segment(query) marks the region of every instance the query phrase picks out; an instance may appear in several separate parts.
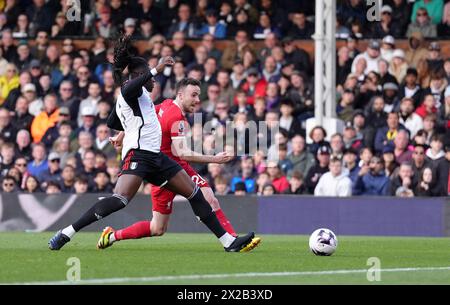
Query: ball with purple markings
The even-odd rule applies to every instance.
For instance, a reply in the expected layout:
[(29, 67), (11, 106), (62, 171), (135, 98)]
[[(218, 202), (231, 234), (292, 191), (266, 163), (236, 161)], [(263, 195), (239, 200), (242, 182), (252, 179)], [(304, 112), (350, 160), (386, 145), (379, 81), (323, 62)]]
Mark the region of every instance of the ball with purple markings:
[(324, 228), (319, 228), (312, 233), (309, 240), (309, 245), (310, 249), (315, 255), (324, 256), (329, 256), (333, 254), (336, 250), (338, 243), (337, 237), (330, 229)]

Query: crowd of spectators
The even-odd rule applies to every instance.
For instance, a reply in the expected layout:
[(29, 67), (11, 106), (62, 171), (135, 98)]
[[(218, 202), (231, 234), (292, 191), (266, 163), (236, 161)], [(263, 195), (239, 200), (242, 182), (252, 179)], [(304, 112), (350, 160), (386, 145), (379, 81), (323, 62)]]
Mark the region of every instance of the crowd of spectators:
[[(381, 22), (367, 22), (363, 0), (338, 1), (338, 35), (345, 40), (336, 55), (337, 104), (336, 114), (346, 125), (342, 131), (330, 135), (321, 125), (306, 131), (306, 120), (314, 116), (313, 59), (296, 39), (309, 39), (313, 31), (311, 19), (314, 15), (313, 1), (272, 0), (196, 1), (82, 1), (82, 22), (67, 22), (68, 8), (65, 1), (8, 1), (0, 10), (0, 157), (1, 193), (13, 191), (59, 193), (111, 192), (120, 169), (120, 153), (107, 141), (113, 133), (105, 124), (120, 90), (114, 86), (111, 63), (114, 55), (111, 40), (120, 30), (148, 42), (148, 47), (140, 53), (137, 47), (135, 53), (145, 57), (153, 67), (161, 56), (173, 56), (177, 63), (157, 77), (152, 97), (156, 104), (174, 96), (176, 82), (185, 77), (194, 77), (202, 82), (201, 102), (195, 111), (202, 119), (200, 123), (188, 114), (194, 147), (202, 147), (205, 154), (214, 153), (214, 141), (229, 120), (239, 129), (245, 129), (247, 122), (262, 122), (279, 128), (267, 152), (260, 150), (248, 151), (250, 138), (248, 133), (233, 139), (236, 145), (230, 148), (247, 153), (226, 164), (195, 164), (195, 168), (207, 180), (218, 195), (273, 194), (313, 194), (317, 196), (383, 195), (400, 196), (445, 196), (449, 195), (450, 133), (450, 59), (438, 41), (427, 41), (428, 33), (447, 33), (450, 20), (450, 2), (441, 0), (385, 1)], [(67, 36), (94, 36), (91, 48), (78, 48), (72, 38)], [(396, 39), (406, 36), (408, 49), (399, 49)], [(429, 15), (430, 31), (420, 21), (425, 11)], [(219, 49), (215, 42), (219, 39), (228, 39), (226, 47)], [(207, 121), (216, 129), (213, 134), (202, 128)], [(359, 39), (376, 36), (363, 47)], [(262, 39), (262, 47), (255, 47), (254, 39)], [(141, 192), (148, 193), (151, 185), (143, 185)], [(194, 48), (187, 40), (198, 39)]]

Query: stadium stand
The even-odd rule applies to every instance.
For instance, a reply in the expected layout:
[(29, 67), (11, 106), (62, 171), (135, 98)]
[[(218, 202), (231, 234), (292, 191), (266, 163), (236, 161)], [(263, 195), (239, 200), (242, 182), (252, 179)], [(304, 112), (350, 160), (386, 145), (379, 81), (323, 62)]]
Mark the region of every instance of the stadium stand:
[[(66, 193), (111, 192), (119, 170), (120, 153), (107, 141), (112, 132), (104, 125), (119, 92), (114, 86), (111, 67), (114, 40), (121, 31), (136, 39), (134, 52), (147, 58), (150, 65), (155, 66), (160, 57), (171, 55), (177, 60), (174, 67), (157, 76), (153, 98), (156, 104), (174, 96), (175, 83), (187, 75), (202, 81), (202, 102), (197, 111), (202, 116), (202, 125), (189, 116), (194, 147), (202, 147), (204, 153), (214, 153), (214, 138), (229, 120), (244, 125), (248, 122), (275, 122), (280, 129), (266, 156), (262, 151), (245, 151), (250, 156), (240, 157), (225, 165), (194, 166), (218, 194), (284, 194), (412, 196), (448, 196), (450, 192), (450, 0), (386, 0), (381, 10), (381, 22), (369, 22), (366, 18), (367, 8), (362, 0), (337, 0), (336, 116), (346, 123), (341, 133), (330, 134), (320, 125), (307, 134), (306, 120), (314, 116), (314, 43), (311, 36), (314, 32), (314, 2), (304, 0), (164, 1), (142, 0), (81, 1), (80, 20), (73, 19), (71, 7), (57, 0), (0, 1), (0, 171), (2, 179), (1, 192), (27, 192)], [(206, 132), (201, 127), (209, 121), (215, 127), (216, 133)], [(250, 140), (248, 136), (237, 139), (238, 144), (247, 147)], [(276, 163), (269, 155), (275, 151), (280, 155)], [(343, 180), (346, 186), (344, 192), (338, 189)], [(325, 189), (323, 185), (333, 185), (337, 190)], [(141, 191), (148, 192), (148, 185), (143, 185)], [(330, 172), (330, 161), (337, 169)]]

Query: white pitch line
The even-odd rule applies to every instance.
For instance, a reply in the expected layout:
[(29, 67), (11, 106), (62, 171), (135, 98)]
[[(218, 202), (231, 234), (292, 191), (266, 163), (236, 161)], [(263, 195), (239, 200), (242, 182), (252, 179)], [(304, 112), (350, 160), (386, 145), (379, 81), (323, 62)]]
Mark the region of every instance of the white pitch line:
[[(172, 281), (177, 280), (189, 280), (212, 279), (235, 278), (242, 278), (284, 276), (302, 276), (348, 274), (367, 273), (368, 269), (357, 269), (353, 270), (341, 270), (319, 271), (291, 272), (246, 273), (224, 274), (183, 275), (175, 276), (140, 277), (128, 278), (104, 278), (80, 280), (75, 282), (65, 281), (32, 282), (0, 283), (0, 285), (60, 285), (83, 284), (113, 284), (131, 282), (139, 283), (144, 282)], [(371, 272), (379, 271), (382, 272), (400, 272), (435, 271), (450, 271), (450, 266), (446, 267), (401, 268), (379, 269), (370, 269)]]

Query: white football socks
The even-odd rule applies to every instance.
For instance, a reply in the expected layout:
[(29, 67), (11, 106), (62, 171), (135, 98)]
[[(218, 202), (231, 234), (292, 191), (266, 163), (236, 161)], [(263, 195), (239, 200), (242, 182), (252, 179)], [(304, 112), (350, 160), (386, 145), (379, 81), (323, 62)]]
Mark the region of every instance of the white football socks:
[(74, 229), (72, 225), (71, 225), (67, 227), (62, 230), (62, 233), (70, 238), (71, 238), (75, 235), (76, 231)]
[(227, 248), (233, 243), (236, 238), (232, 236), (232, 235), (227, 232), (223, 236), (219, 238), (219, 241), (222, 243), (223, 247)]

